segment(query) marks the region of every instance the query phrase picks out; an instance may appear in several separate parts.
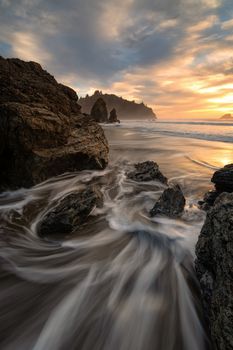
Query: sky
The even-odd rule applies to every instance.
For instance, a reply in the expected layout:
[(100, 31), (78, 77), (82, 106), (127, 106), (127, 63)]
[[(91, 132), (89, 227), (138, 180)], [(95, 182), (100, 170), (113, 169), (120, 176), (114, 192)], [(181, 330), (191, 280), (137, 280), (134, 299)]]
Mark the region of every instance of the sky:
[(159, 118), (217, 118), (226, 113), (233, 113), (233, 0), (32, 0), (0, 0), (0, 54), (4, 57), (18, 57), (24, 60), (37, 61), (59, 81), (74, 88), (80, 96), (93, 93), (96, 89), (115, 94), (128, 99), (143, 102), (152, 107)]

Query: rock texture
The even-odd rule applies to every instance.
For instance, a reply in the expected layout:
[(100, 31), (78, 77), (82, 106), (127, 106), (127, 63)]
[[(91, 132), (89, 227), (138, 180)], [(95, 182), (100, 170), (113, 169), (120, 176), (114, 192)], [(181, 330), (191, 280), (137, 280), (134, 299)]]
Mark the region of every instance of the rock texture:
[(198, 278), (199, 278), (203, 296), (203, 301), (207, 317), (209, 321), (211, 336), (214, 350), (229, 350), (233, 349), (233, 193), (222, 193), (216, 200), (212, 209), (207, 213), (207, 217), (196, 246), (196, 252), (197, 258), (195, 263)]
[(214, 173), (212, 178), (211, 180), (215, 185), (216, 190), (220, 192), (233, 192), (233, 164), (229, 164), (218, 170)]
[(102, 129), (97, 123), (81, 114), (80, 107), (77, 103), (78, 98), (75, 91), (57, 82), (50, 74), (43, 70), (39, 64), (34, 62), (25, 62), (18, 59), (5, 59), (0, 56), (0, 159), (1, 163), (0, 184), (1, 189), (7, 188), (30, 187), (48, 178), (65, 172), (86, 169), (101, 169), (106, 166), (108, 159), (108, 145)]
[(78, 97), (75, 91), (68, 87), (61, 84), (57, 83), (53, 76), (44, 70), (42, 68), (37, 62), (25, 62), (19, 59), (5, 59), (0, 56), (0, 104), (5, 103), (16, 102), (28, 105), (39, 104), (47, 107), (47, 109), (55, 113), (59, 112), (69, 116), (73, 113), (76, 114), (80, 112), (81, 106), (77, 103)]
[(206, 193), (202, 201), (199, 202), (200, 206), (205, 210), (208, 210), (213, 206), (216, 199), (221, 193), (226, 192), (230, 193), (233, 192), (233, 164), (228, 164), (214, 173), (211, 180), (215, 185), (215, 190), (212, 190)]
[(96, 102), (94, 104), (91, 110), (91, 116), (95, 121), (99, 123), (103, 123), (108, 122), (108, 114), (107, 107), (105, 102), (102, 98), (98, 98)]
[(157, 180), (165, 184), (167, 184), (167, 178), (163, 175), (159, 169), (159, 168), (158, 164), (152, 161), (146, 161), (141, 163), (135, 164), (135, 170), (133, 171), (128, 173), (127, 176), (128, 178), (138, 182), (151, 181)]
[(158, 214), (161, 215), (165, 215), (170, 217), (173, 218), (180, 217), (183, 212), (185, 205), (185, 198), (181, 189), (179, 185), (178, 184), (171, 187), (165, 189), (158, 201), (157, 201), (152, 209), (151, 208), (150, 214), (152, 217)]
[(110, 123), (120, 123), (120, 120), (118, 118), (117, 113), (115, 108), (113, 108), (110, 112), (110, 113), (108, 121)]
[(71, 193), (62, 199), (57, 203), (52, 205), (52, 207), (42, 219), (38, 226), (37, 230), (39, 235), (42, 236), (65, 234), (73, 233), (71, 232), (78, 228), (87, 218), (95, 206), (101, 206), (103, 201), (102, 194), (97, 187), (90, 187), (80, 192)]

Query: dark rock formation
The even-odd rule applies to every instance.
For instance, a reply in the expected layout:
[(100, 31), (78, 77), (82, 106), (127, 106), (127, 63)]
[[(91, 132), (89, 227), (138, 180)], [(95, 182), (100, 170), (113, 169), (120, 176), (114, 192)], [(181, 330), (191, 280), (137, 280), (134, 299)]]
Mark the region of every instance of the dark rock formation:
[(156, 120), (156, 116), (152, 109), (143, 103), (137, 103), (134, 101), (129, 101), (113, 94), (104, 94), (100, 91), (97, 90), (92, 96), (87, 96), (79, 99), (79, 103), (82, 107), (82, 109), (85, 113), (90, 114), (91, 109), (93, 105), (97, 100), (98, 98), (102, 98), (106, 102), (108, 110), (112, 110), (115, 107), (121, 119), (125, 119)]
[(108, 121), (110, 123), (120, 123), (120, 121), (117, 116), (116, 110), (114, 107), (110, 112), (109, 118)]
[(0, 104), (14, 102), (20, 103), (32, 106), (38, 104), (42, 105), (54, 113), (61, 113), (68, 116), (72, 114), (78, 114), (82, 107), (77, 103), (78, 97), (75, 91), (68, 87), (61, 84), (57, 83), (53, 76), (44, 70), (42, 68), (37, 62), (25, 62), (19, 59), (5, 59), (0, 56)]
[(71, 193), (62, 199), (57, 203), (52, 205), (52, 207), (42, 219), (38, 226), (38, 234), (42, 236), (62, 234), (68, 234), (79, 227), (87, 218), (95, 206), (102, 206), (102, 194), (97, 187), (90, 187), (80, 192)]
[(16, 59), (4, 59), (0, 56), (0, 159), (1, 163), (0, 184), (1, 189), (8, 188), (29, 187), (51, 177), (65, 172), (86, 169), (102, 169), (108, 162), (108, 145), (102, 129), (98, 124), (80, 113), (80, 107), (77, 103), (78, 98), (75, 91), (57, 82), (52, 76), (42, 69), (38, 63), (26, 62)]
[(222, 192), (219, 192), (215, 190), (209, 190), (204, 196), (203, 200), (199, 201), (198, 203), (201, 209), (205, 210), (206, 211), (210, 209), (213, 206), (216, 199), (220, 194)]
[(233, 193), (222, 193), (216, 200), (213, 208), (207, 213), (207, 217), (196, 246), (196, 252), (197, 258), (195, 264), (202, 291), (204, 306), (209, 323), (211, 336), (214, 350), (229, 350), (233, 349)]
[(161, 215), (165, 215), (174, 218), (179, 217), (183, 212), (185, 205), (185, 198), (181, 189), (179, 185), (178, 184), (164, 190), (164, 191), (159, 199), (151, 210), (150, 213), (151, 216), (154, 216), (158, 214)]
[(220, 192), (233, 192), (233, 164), (229, 164), (218, 170), (214, 173), (212, 178), (211, 180), (215, 185), (216, 190)]
[(202, 209), (207, 210), (211, 207), (212, 207), (216, 199), (221, 193), (226, 192), (230, 193), (233, 192), (233, 164), (228, 164), (214, 173), (211, 180), (215, 185), (215, 190), (210, 191), (206, 193), (203, 199), (204, 200), (199, 202), (199, 203)]
[(167, 178), (163, 175), (159, 169), (159, 168), (158, 164), (152, 161), (146, 161), (141, 163), (135, 164), (135, 170), (133, 171), (128, 173), (127, 176), (128, 178), (138, 182), (151, 181), (156, 180), (162, 182), (162, 183), (167, 184)]
[(98, 98), (96, 102), (94, 104), (91, 110), (91, 116), (96, 122), (100, 123), (104, 123), (108, 121), (108, 114), (107, 107), (105, 102), (102, 98)]

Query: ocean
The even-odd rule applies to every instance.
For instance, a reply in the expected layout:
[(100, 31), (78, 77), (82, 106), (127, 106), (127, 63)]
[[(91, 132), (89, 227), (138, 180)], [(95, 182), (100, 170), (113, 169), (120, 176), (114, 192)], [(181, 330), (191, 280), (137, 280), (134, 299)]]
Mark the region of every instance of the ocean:
[[(122, 122), (119, 126), (103, 125), (110, 146), (109, 165), (104, 171), (85, 171), (60, 175), (32, 188), (2, 193), (0, 197), (1, 232), (0, 237), (0, 348), (4, 350), (199, 350), (209, 350), (209, 341), (201, 304), (199, 287), (194, 271), (195, 245), (206, 215), (198, 206), (198, 202), (207, 190), (213, 188), (210, 179), (215, 170), (233, 161), (233, 123), (210, 121), (158, 121), (154, 122), (138, 121)], [(54, 200), (54, 204), (67, 195), (93, 183), (101, 188), (104, 198), (103, 208), (94, 208), (87, 223), (70, 236), (41, 239), (37, 234), (38, 224)], [(175, 219), (161, 216), (149, 217), (149, 211), (166, 187), (157, 181), (137, 183), (127, 178), (126, 174), (136, 162), (152, 160), (158, 163), (162, 172), (169, 180), (169, 184), (179, 183), (186, 198), (185, 211), (181, 218)]]

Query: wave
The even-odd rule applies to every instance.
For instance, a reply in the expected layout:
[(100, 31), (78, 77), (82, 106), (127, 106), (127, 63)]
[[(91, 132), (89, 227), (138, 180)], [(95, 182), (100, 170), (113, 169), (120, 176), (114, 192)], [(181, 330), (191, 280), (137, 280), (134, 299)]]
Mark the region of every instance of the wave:
[[(68, 350), (150, 350), (154, 349), (167, 350), (204, 350), (206, 341), (205, 331), (201, 314), (198, 286), (193, 268), (194, 248), (196, 240), (204, 219), (204, 213), (189, 204), (191, 193), (187, 198), (187, 207), (183, 217), (178, 220), (161, 217), (150, 218), (147, 214), (148, 210), (159, 196), (164, 186), (155, 182), (147, 183), (137, 183), (127, 179), (126, 174), (130, 165), (122, 162), (109, 167), (104, 171), (86, 171), (63, 175), (40, 184), (31, 189), (4, 193), (0, 198), (1, 233), (0, 238), (0, 279), (1, 283), (0, 298), (0, 348), (6, 350)], [(79, 230), (61, 240), (41, 240), (37, 234), (37, 222), (48, 209), (51, 202), (92, 182), (101, 186), (104, 194), (103, 208), (94, 211), (90, 216), (91, 220), (83, 228), (85, 235), (81, 235)]]
[(153, 130), (154, 133), (158, 133), (171, 136), (182, 137), (187, 138), (191, 138), (209, 141), (216, 141), (229, 143), (233, 143), (233, 133), (232, 136), (228, 136), (219, 134), (209, 134), (193, 132), (181, 132), (177, 131), (159, 130)]
[[(126, 136), (133, 136), (135, 132), (140, 134), (142, 134), (148, 138), (152, 138), (156, 134), (160, 134), (168, 136), (182, 137), (187, 138), (191, 138), (209, 141), (215, 141), (231, 143), (233, 142), (233, 124), (221, 124), (221, 127), (224, 126), (225, 128), (218, 128), (219, 124), (215, 123), (209, 124), (211, 123), (180, 122), (156, 122), (156, 125), (148, 122), (139, 123), (132, 122), (134, 123), (122, 123), (121, 128), (127, 130)], [(166, 124), (169, 128), (164, 128)], [(228, 128), (232, 126), (232, 132), (230, 128)], [(140, 143), (140, 137), (138, 141)], [(185, 124), (187, 126), (184, 128)]]
[(156, 121), (156, 124), (172, 124), (189, 125), (202, 125), (219, 126), (233, 126), (233, 122), (231, 121), (227, 122), (227, 121), (208, 121)]

